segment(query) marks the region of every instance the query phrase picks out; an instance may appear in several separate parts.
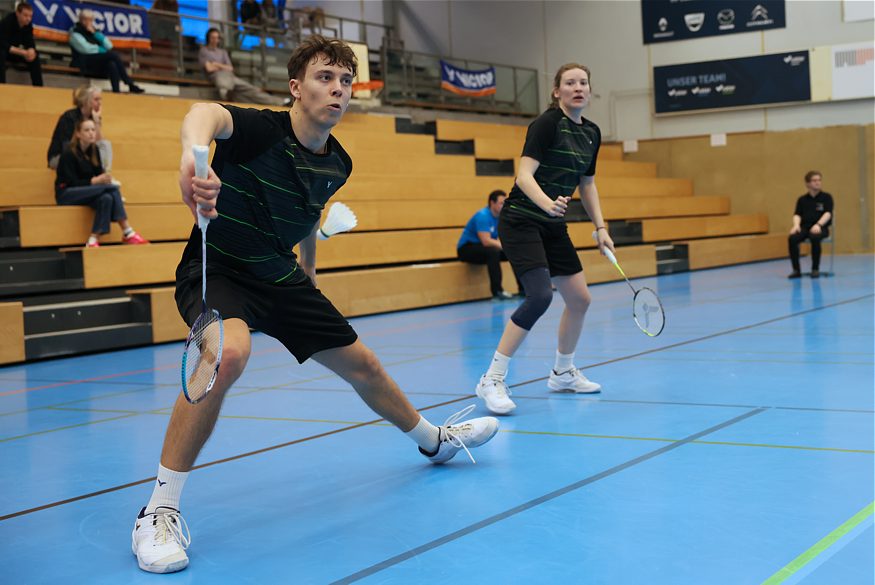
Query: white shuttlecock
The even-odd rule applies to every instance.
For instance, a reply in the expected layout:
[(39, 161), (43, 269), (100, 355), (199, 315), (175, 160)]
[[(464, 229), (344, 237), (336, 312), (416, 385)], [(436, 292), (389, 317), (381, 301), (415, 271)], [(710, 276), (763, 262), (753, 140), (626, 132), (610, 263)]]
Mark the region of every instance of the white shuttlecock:
[(357, 218), (353, 211), (346, 205), (341, 202), (334, 202), (329, 209), (327, 217), (317, 234), (318, 238), (324, 240), (336, 234), (346, 232), (354, 228), (357, 224)]

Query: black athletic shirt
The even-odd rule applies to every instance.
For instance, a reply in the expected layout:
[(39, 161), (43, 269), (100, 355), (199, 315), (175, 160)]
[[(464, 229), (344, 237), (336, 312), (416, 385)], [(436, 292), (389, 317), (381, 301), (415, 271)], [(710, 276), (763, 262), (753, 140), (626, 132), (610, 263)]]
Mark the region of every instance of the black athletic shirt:
[[(597, 125), (585, 118), (581, 124), (574, 123), (558, 108), (551, 108), (542, 114), (529, 125), (522, 155), (538, 160), (540, 164), (534, 175), (536, 182), (551, 199), (555, 200), (560, 196), (570, 196), (579, 185), (581, 176), (595, 176), (596, 162), (601, 141), (600, 130)], [(542, 210), (515, 184), (505, 205), (506, 212), (534, 218), (546, 222), (565, 222), (563, 217), (552, 217)]]
[[(216, 140), (217, 147), (211, 165), (222, 182), (217, 204), (218, 218), (211, 221), (207, 234), (208, 246), (208, 271), (215, 271), (274, 284), (298, 284), (308, 277), (299, 267), (291, 248), (310, 234), (329, 198), (346, 182), (352, 171), (352, 161), (336, 139), (330, 135), (326, 154), (315, 154), (299, 144), (292, 130), (289, 113), (270, 110), (245, 109), (225, 104), (233, 119), (233, 135), (226, 140)], [(200, 275), (201, 237), (199, 229), (195, 225), (178, 268), (178, 277)]]
[[(799, 215), (801, 218), (801, 226), (805, 228), (810, 228), (827, 212), (833, 213), (833, 201), (832, 197), (829, 193), (821, 191), (814, 197), (807, 193), (799, 197), (796, 204), (794, 215)], [(833, 222), (831, 217), (827, 225)]]

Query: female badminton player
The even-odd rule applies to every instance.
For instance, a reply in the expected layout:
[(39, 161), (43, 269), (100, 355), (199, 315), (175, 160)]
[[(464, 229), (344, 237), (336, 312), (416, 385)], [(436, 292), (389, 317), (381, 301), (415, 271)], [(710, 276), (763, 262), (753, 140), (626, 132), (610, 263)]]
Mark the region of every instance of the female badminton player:
[(564, 217), (570, 197), (578, 186), (585, 209), (596, 226), (599, 250), (614, 248), (602, 215), (594, 178), (601, 137), (598, 126), (581, 115), (591, 96), (590, 71), (586, 66), (572, 63), (561, 66), (555, 75), (551, 97), (551, 107), (532, 122), (528, 129), (516, 181), (499, 218), (499, 233), (506, 256), (525, 291), (525, 300), (513, 314), (506, 326), (490, 366), (476, 387), (476, 393), (492, 413), (508, 414), (516, 407), (505, 381), (510, 360), (538, 319), (545, 313), (552, 301), (554, 283), (565, 303), (559, 326), (556, 359), (548, 381), (549, 390), (582, 393), (600, 392), (600, 385), (587, 379), (573, 364), (575, 351), (591, 299), (578, 255), (568, 233)]

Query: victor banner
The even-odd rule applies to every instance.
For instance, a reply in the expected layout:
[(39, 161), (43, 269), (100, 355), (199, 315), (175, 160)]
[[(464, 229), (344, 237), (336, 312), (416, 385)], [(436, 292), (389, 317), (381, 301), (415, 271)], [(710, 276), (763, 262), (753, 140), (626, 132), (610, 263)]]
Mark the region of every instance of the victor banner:
[(94, 23), (96, 30), (102, 32), (118, 48), (152, 49), (145, 9), (129, 6), (110, 6), (91, 4), (69, 0), (34, 0), (33, 23), (34, 37), (62, 42), (68, 42), (70, 31), (78, 21), (79, 13), (85, 9), (90, 9), (94, 14)]
[(442, 60), (440, 62), (441, 70), (442, 88), (455, 94), (467, 96), (483, 96), (496, 94), (496, 80), (495, 69), (491, 67), (487, 69), (474, 71), (459, 68)]

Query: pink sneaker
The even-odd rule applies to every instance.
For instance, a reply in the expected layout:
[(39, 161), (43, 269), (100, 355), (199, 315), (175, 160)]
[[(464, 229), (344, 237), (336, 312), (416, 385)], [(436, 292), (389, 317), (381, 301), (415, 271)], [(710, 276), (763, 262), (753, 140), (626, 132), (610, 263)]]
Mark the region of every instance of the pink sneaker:
[(93, 248), (100, 247), (100, 243), (97, 240), (93, 241), (87, 241), (85, 247), (89, 248)]
[(140, 236), (136, 231), (129, 236), (123, 238), (123, 244), (131, 244), (135, 245), (144, 244), (149, 244), (149, 241)]

